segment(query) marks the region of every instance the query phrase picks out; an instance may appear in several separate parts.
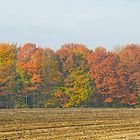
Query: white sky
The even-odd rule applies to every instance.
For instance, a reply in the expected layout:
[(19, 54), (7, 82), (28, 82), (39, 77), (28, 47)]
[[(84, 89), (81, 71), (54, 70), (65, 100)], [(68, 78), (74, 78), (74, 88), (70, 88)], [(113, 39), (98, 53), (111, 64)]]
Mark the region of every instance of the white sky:
[(140, 43), (140, 0), (0, 0), (0, 42), (8, 42), (22, 44), (29, 42), (34, 43), (43, 47), (49, 47), (55, 50), (59, 48), (66, 43), (80, 43), (85, 44), (88, 48), (92, 49), (98, 46), (102, 46), (110, 50), (115, 46), (119, 45), (123, 45), (129, 43)]

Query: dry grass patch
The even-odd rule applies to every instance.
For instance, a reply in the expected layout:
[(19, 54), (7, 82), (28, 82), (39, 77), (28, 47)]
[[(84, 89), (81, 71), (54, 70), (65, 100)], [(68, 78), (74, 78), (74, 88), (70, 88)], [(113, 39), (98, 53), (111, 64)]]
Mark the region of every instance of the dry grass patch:
[(80, 109), (75, 109), (22, 109), (4, 110), (0, 110), (0, 140), (15, 140), (20, 139), (33, 140), (41, 140), (43, 139), (48, 140), (52, 139), (61, 140), (80, 140), (84, 139), (103, 140), (140, 140), (140, 109), (84, 109), (86, 108)]

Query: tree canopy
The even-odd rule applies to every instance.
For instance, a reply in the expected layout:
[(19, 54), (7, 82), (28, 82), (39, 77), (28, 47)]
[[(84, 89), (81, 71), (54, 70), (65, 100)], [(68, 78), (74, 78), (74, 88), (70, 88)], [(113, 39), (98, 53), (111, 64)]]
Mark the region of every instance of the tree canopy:
[(122, 47), (118, 50), (114, 51), (108, 51), (102, 47), (98, 47), (94, 50), (89, 50), (85, 45), (79, 44), (66, 44), (56, 51), (54, 51), (49, 48), (43, 48), (39, 47), (34, 44), (30, 43), (26, 43), (25, 45), (19, 47), (15, 44), (1, 43), (0, 46), (0, 108), (9, 108), (32, 107), (101, 107), (134, 107), (140, 105), (140, 46), (136, 44), (130, 44)]

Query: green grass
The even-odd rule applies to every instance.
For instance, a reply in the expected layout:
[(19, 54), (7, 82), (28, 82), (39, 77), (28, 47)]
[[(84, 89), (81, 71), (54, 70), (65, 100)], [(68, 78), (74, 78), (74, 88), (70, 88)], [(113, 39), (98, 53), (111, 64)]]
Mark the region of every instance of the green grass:
[(22, 109), (4, 110), (0, 110), (0, 139), (3, 140), (16, 140), (20, 139), (31, 140), (48, 140), (52, 139), (55, 140), (79, 140), (83, 139), (92, 140), (121, 140), (119, 139), (126, 140), (140, 140), (140, 109), (84, 109), (86, 108), (80, 109), (75, 109)]

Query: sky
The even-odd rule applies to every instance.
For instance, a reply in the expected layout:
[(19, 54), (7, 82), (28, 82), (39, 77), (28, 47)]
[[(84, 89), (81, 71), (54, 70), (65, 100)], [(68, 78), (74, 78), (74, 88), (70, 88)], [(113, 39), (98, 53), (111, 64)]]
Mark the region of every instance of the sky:
[(89, 49), (93, 49), (99, 46), (105, 47), (106, 49), (111, 50), (118, 46), (132, 43), (136, 44), (140, 44), (140, 0), (0, 0), (0, 42), (4, 42), (17, 43), (18, 45), (22, 45), (27, 42), (34, 43), (42, 47), (49, 47), (55, 50), (59, 49), (63, 44), (70, 43), (78, 43), (86, 45)]

